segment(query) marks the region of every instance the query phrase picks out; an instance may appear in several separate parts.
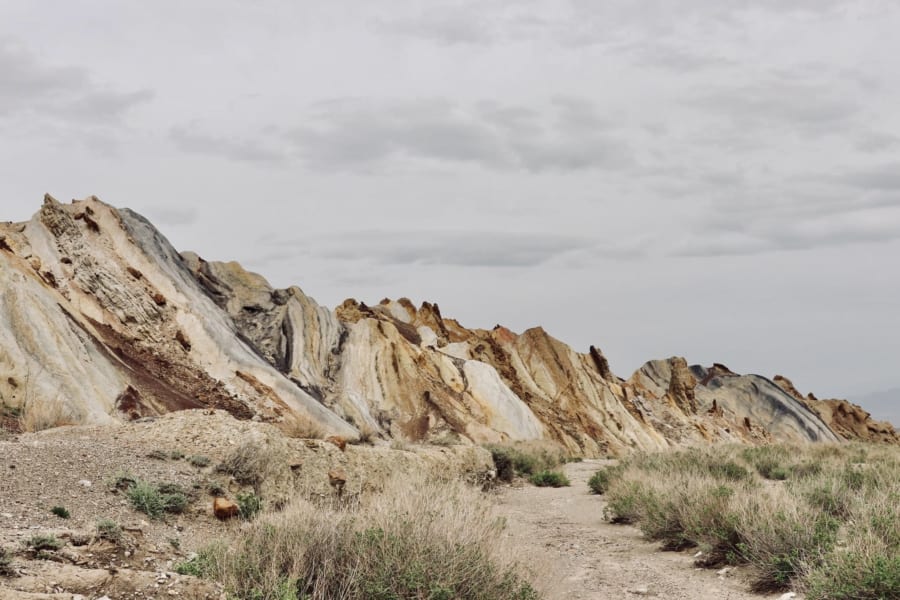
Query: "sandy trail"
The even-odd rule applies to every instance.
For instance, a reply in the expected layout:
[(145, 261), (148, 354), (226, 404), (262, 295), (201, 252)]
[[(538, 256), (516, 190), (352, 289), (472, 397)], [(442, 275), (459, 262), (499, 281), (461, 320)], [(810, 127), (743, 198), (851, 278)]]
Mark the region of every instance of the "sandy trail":
[(547, 600), (656, 597), (677, 600), (760, 600), (764, 598), (778, 598), (781, 594), (765, 595), (750, 592), (745, 572), (731, 568), (724, 576), (715, 570), (695, 568), (693, 564), (692, 552), (660, 552), (657, 544), (645, 542), (634, 527), (606, 523), (603, 519), (604, 499), (588, 492), (587, 480), (605, 461), (594, 460), (566, 465), (564, 469), (572, 483), (571, 487), (555, 489), (529, 486), (506, 488), (500, 492), (498, 512), (508, 520), (508, 531), (513, 540), (551, 581), (546, 587)]

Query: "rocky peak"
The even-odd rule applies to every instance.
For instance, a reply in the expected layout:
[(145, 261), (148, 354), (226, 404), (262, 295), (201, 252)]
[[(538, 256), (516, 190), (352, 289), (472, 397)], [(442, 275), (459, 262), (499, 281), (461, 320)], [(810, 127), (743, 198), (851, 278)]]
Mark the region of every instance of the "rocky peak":
[(553, 440), (574, 453), (594, 456), (725, 441), (832, 441), (855, 438), (898, 442), (891, 425), (874, 423), (865, 411), (844, 401), (802, 398), (788, 379), (736, 374), (723, 365), (691, 366), (681, 357), (647, 363), (626, 381), (615, 376), (598, 347), (581, 354), (537, 326), (520, 334), (499, 325), (491, 329), (470, 329), (443, 315), (437, 303), (386, 299), (373, 306), (349, 298), (332, 312), (296, 287), (278, 289), (237, 263), (207, 261), (192, 252), (178, 253), (149, 222), (129, 210), (117, 210), (92, 197), (65, 205), (48, 196), (36, 216), (25, 224), (0, 224), (0, 402), (46, 422), (109, 423), (190, 408), (222, 408), (241, 418), (275, 422), (301, 420), (309, 430), (353, 439), (358, 436), (419, 440), (447, 437), (476, 443), (539, 439)]

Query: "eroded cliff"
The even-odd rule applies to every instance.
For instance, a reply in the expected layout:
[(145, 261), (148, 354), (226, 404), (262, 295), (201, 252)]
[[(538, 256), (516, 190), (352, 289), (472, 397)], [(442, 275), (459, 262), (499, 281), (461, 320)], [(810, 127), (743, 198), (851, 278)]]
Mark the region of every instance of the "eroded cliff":
[(193, 253), (178, 254), (151, 224), (131, 211), (114, 209), (93, 197), (64, 205), (47, 196), (39, 213), (27, 223), (0, 226), (0, 403), (31, 419), (33, 428), (52, 422), (112, 423), (188, 408), (217, 407), (241, 418), (278, 422), (297, 416), (321, 433), (414, 440), (451, 438), (478, 443), (538, 439), (556, 440), (574, 454), (619, 455), (633, 449), (660, 449), (675, 444), (706, 444), (721, 441), (832, 441), (855, 438), (897, 442), (892, 426), (873, 422), (866, 412), (845, 402), (801, 397), (787, 380), (737, 375), (721, 365), (689, 367), (683, 357), (647, 363), (626, 381), (614, 376), (600, 349), (581, 354), (537, 327), (518, 334), (505, 328), (469, 329), (443, 316), (437, 304), (385, 300), (373, 307), (350, 299), (333, 311), (319, 305), (296, 286), (282, 291), (235, 263), (208, 262)]

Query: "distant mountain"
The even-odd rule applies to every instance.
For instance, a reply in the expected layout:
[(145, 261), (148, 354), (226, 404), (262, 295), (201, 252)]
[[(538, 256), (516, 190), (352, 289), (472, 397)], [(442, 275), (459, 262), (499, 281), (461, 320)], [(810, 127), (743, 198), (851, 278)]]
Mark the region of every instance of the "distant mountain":
[(442, 314), (437, 304), (385, 299), (373, 307), (351, 299), (333, 310), (319, 305), (298, 287), (279, 290), (235, 263), (208, 262), (193, 253), (178, 253), (152, 224), (133, 211), (114, 209), (94, 197), (64, 205), (49, 196), (28, 223), (0, 223), (0, 427), (37, 429), (66, 424), (113, 424), (191, 408), (219, 408), (238, 418), (271, 422), (309, 437), (333, 434), (350, 439), (397, 439), (417, 441), (464, 439), (477, 443), (540, 439), (556, 441), (574, 454), (597, 456), (727, 441), (747, 443), (864, 440), (900, 443), (900, 436), (891, 426), (873, 422), (866, 411), (845, 401), (802, 396), (787, 379), (735, 374), (723, 365), (693, 366), (680, 357), (648, 362), (627, 380), (614, 375), (600, 349), (582, 355), (537, 326), (518, 334), (498, 325), (491, 330), (469, 329)]
[(891, 389), (855, 396), (854, 401), (871, 413), (872, 417), (878, 420), (888, 421), (895, 425), (895, 427), (900, 426), (900, 387)]

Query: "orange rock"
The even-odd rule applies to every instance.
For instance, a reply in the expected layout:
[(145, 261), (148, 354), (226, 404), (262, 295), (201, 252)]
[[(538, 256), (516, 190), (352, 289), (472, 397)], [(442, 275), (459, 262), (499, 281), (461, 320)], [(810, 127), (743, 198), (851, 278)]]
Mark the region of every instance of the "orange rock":
[(341, 451), (345, 451), (347, 443), (346, 439), (342, 437), (338, 436), (329, 436), (324, 440), (333, 444), (338, 447)]
[(335, 488), (338, 496), (341, 497), (347, 480), (347, 473), (341, 468), (336, 468), (328, 471), (329, 482), (331, 486)]
[(216, 517), (221, 520), (226, 520), (239, 515), (240, 510), (237, 504), (223, 497), (215, 497), (213, 504), (213, 512)]

